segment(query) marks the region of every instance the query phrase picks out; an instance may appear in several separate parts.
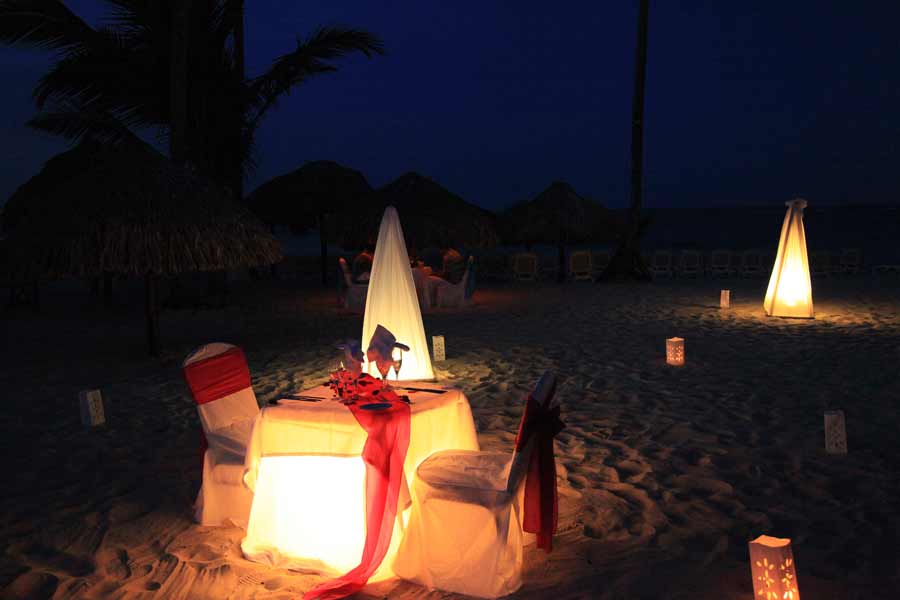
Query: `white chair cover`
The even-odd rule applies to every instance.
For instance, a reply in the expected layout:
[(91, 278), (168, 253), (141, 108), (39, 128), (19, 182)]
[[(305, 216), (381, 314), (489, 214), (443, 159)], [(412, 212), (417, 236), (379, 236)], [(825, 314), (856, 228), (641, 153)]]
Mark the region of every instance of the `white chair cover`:
[(366, 297), (368, 290), (368, 285), (354, 282), (345, 258), (339, 258), (339, 262), (343, 277), (346, 289), (343, 301), (344, 307), (350, 310), (356, 311), (360, 311), (364, 310), (366, 302)]
[(471, 275), (473, 260), (470, 256), (466, 270), (460, 282), (453, 284), (445, 280), (440, 280), (436, 288), (436, 303), (438, 307), (445, 308), (459, 308), (469, 303), (470, 299), (466, 297), (466, 289), (468, 284), (468, 280)]
[[(522, 450), (513, 454), (450, 450), (433, 454), (418, 467), (412, 490), (413, 505), (406, 535), (400, 546), (393, 568), (396, 575), (427, 587), (484, 598), (496, 598), (513, 593), (520, 587), (524, 544), (534, 537), (522, 530), (523, 482), (532, 446), (530, 441)], [(545, 407), (551, 402), (555, 378), (549, 371), (541, 379), (531, 396)]]

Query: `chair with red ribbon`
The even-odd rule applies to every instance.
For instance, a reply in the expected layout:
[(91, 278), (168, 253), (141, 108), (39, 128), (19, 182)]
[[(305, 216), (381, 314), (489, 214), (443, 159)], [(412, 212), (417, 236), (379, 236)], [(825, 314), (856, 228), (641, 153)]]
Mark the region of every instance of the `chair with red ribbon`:
[(243, 485), (244, 456), (254, 421), (259, 412), (258, 404), (251, 385), (250, 374), (244, 354), (240, 348), (224, 343), (212, 343), (201, 347), (192, 352), (183, 362), (183, 374), (196, 403), (202, 427), (201, 438), (201, 450), (203, 457), (202, 484), (195, 503), (195, 519), (203, 525), (222, 525), (227, 520), (246, 528), (253, 496), (252, 492)]
[(538, 546), (549, 552), (557, 521), (557, 493), (553, 438), (564, 426), (560, 419), (559, 406), (555, 399), (556, 377), (547, 371), (527, 398), (513, 454), (450, 450), (433, 454), (418, 466), (413, 484), (413, 505), (408, 527), (393, 567), (397, 575), (430, 588), (485, 598), (497, 598), (514, 592), (520, 587), (526, 532), (536, 533)]

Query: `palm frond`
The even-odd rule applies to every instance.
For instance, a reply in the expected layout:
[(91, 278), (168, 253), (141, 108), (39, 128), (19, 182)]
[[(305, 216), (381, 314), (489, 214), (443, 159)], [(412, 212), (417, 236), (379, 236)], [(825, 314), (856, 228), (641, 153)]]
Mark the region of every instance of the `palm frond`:
[(251, 115), (248, 120), (251, 128), (255, 128), (264, 115), (277, 101), (280, 96), (289, 92), (295, 86), (303, 83), (312, 77), (337, 70), (336, 66), (329, 62), (356, 52), (361, 53), (368, 58), (384, 53), (384, 45), (380, 38), (369, 32), (341, 27), (318, 28), (307, 40), (298, 39), (297, 46), (293, 52), (277, 58), (266, 73), (248, 82), (249, 104)]
[(71, 11), (59, 0), (0, 0), (0, 42), (12, 45), (23, 45), (66, 52), (89, 47), (98, 41), (97, 32)]
[(60, 106), (53, 110), (42, 111), (28, 121), (27, 125), (35, 129), (63, 137), (74, 142), (80, 142), (84, 140), (96, 140), (110, 144), (131, 143), (146, 146), (145, 142), (125, 125), (122, 120), (111, 114), (100, 111), (86, 110), (82, 107)]

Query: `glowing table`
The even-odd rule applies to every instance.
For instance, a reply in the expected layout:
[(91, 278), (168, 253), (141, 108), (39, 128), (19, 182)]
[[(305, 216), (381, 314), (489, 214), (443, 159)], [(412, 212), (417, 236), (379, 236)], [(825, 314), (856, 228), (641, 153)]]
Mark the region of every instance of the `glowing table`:
[[(368, 436), (348, 408), (334, 400), (327, 399), (319, 402), (285, 401), (261, 410), (254, 423), (245, 458), (244, 483), (254, 494), (246, 536), (242, 543), (243, 554), (250, 560), (278, 567), (319, 572), (330, 575), (342, 574), (358, 565), (365, 539), (365, 467), (360, 454)], [(408, 385), (421, 388), (447, 389), (446, 393), (406, 392), (411, 400), (410, 442), (404, 465), (405, 479), (411, 482), (417, 466), (433, 452), (449, 449), (479, 450), (470, 404), (460, 390), (443, 388), (433, 383), (415, 382)], [(398, 514), (389, 551), (371, 582), (394, 576), (390, 568), (404, 532), (410, 505), (408, 488), (405, 481), (400, 493)], [(323, 386), (303, 391), (304, 396), (332, 397), (330, 388)]]

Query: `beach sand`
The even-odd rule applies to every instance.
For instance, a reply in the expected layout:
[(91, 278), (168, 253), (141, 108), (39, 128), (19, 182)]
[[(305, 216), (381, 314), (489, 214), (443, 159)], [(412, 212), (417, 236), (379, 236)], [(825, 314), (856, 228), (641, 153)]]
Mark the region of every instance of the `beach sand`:
[[(559, 531), (551, 555), (526, 547), (525, 584), (514, 598), (676, 599), (752, 599), (747, 541), (763, 533), (792, 538), (803, 599), (897, 598), (900, 588), (900, 376), (900, 282), (860, 278), (814, 282), (816, 321), (766, 319), (761, 306), (765, 281), (678, 281), (639, 285), (495, 286), (478, 291), (473, 309), (425, 315), (426, 335), (445, 335), (448, 360), (434, 364), (441, 382), (462, 388), (471, 402), (483, 450), (511, 451), (525, 394), (546, 368), (560, 372), (564, 429), (557, 442), (560, 507)], [(0, 519), (0, 586), (3, 598), (295, 599), (322, 578), (259, 566), (240, 556), (241, 529), (200, 527), (191, 521), (191, 508), (200, 480), (199, 421), (180, 374), (180, 361), (193, 347), (211, 341), (230, 341), (246, 350), (259, 403), (323, 381), (335, 355), (335, 342), (360, 335), (362, 317), (337, 309), (334, 291), (275, 282), (237, 286), (226, 309), (163, 313), (164, 358), (146, 358), (139, 297), (110, 310), (99, 308), (88, 294), (71, 286), (45, 292), (43, 312), (4, 311), (2, 446), (7, 466)], [(846, 411), (849, 454), (835, 457), (824, 452), (823, 412), (833, 407)], [(91, 430), (80, 426), (77, 393), (90, 387), (103, 390), (108, 424)], [(458, 597), (397, 581), (370, 585), (360, 597), (411, 599)], [(678, 369), (664, 364), (665, 337), (685, 337), (687, 364)], [(732, 288), (732, 309), (717, 308), (720, 288)]]

